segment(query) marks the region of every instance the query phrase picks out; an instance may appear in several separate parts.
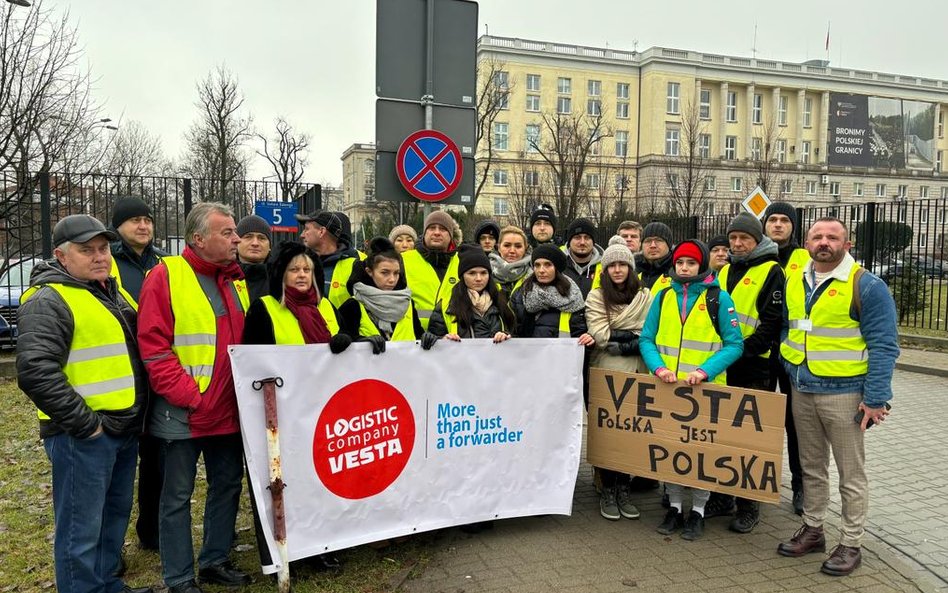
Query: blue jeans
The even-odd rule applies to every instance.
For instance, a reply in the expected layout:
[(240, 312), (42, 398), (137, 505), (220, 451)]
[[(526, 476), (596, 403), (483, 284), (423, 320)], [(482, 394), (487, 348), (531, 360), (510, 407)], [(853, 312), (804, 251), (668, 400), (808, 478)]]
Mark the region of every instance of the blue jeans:
[(114, 436), (105, 433), (86, 439), (78, 439), (63, 433), (44, 438), (44, 446), (52, 467), (55, 531), (54, 556), (57, 590), (61, 593), (117, 593), (123, 589), (125, 583), (113, 575), (119, 564), (133, 501), (133, 488), (137, 458), (138, 435)]
[(243, 475), (243, 452), (240, 434), (236, 434), (176, 440), (163, 440), (161, 448), (164, 478), (159, 507), (160, 552), (163, 579), (168, 588), (195, 579), (190, 500), (194, 490), (197, 462), (203, 452), (207, 481), (207, 494), (204, 512), (203, 542), (198, 561), (200, 569), (227, 562), (233, 539)]

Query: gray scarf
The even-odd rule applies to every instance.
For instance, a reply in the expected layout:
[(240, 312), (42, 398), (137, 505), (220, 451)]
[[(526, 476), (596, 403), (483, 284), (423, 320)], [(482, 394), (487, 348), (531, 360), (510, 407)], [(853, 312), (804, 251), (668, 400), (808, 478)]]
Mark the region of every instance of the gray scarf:
[(527, 312), (534, 313), (550, 309), (554, 309), (563, 312), (575, 312), (584, 308), (585, 304), (581, 291), (572, 279), (567, 277), (570, 287), (568, 296), (562, 296), (553, 285), (542, 285), (534, 283), (530, 290), (524, 293), (524, 305)]
[(741, 263), (761, 257), (769, 255), (778, 255), (778, 246), (768, 237), (764, 236), (759, 244), (749, 253), (742, 255), (729, 254), (731, 263)]
[(411, 290), (407, 288), (387, 291), (358, 282), (353, 285), (353, 297), (364, 306), (372, 319), (384, 331), (389, 335), (394, 331), (394, 327), (405, 315), (411, 302)]
[(496, 280), (504, 284), (515, 282), (526, 276), (530, 271), (532, 266), (531, 257), (529, 252), (521, 259), (511, 263), (506, 261), (497, 252), (491, 252), (489, 255), (493, 275)]

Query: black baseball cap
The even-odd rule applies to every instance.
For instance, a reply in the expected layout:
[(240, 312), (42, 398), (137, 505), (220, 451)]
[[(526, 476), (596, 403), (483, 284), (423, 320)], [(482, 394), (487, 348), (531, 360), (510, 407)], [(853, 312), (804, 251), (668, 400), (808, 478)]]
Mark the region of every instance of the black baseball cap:
[(118, 240), (119, 236), (105, 227), (103, 223), (90, 215), (80, 214), (66, 216), (59, 220), (53, 229), (53, 243), (56, 248), (65, 242), (84, 243), (99, 235), (103, 235), (110, 241)]
[(340, 238), (345, 234), (343, 221), (337, 213), (326, 210), (321, 210), (308, 214), (296, 214), (295, 217), (297, 221), (304, 224), (308, 222), (312, 222), (327, 229), (336, 239)]

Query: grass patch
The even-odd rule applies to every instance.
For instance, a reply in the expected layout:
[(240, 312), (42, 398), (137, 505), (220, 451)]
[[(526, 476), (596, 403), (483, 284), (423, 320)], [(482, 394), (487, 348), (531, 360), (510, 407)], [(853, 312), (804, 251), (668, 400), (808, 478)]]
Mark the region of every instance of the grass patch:
[[(51, 469), (38, 433), (35, 408), (12, 380), (0, 379), (0, 399), (6, 403), (4, 412), (0, 418), (0, 593), (55, 590), (52, 551), (54, 530), (51, 485)], [(379, 551), (364, 545), (336, 553), (344, 562), (344, 569), (338, 574), (320, 573), (294, 563), (290, 568), (295, 593), (362, 593), (395, 591), (405, 578), (423, 571), (442, 536), (436, 532), (418, 535)], [(250, 593), (269, 593), (275, 590), (275, 583), (260, 573), (246, 483), (237, 524), (238, 541), (231, 557), (241, 569), (254, 576), (254, 584), (240, 590)], [(134, 529), (135, 509), (126, 535), (125, 554), (129, 569), (124, 580), (133, 586), (162, 585), (158, 553), (139, 550)], [(197, 487), (192, 502), (195, 553), (200, 549), (204, 495), (203, 470), (199, 470)], [(209, 586), (204, 589), (212, 593), (219, 587)]]

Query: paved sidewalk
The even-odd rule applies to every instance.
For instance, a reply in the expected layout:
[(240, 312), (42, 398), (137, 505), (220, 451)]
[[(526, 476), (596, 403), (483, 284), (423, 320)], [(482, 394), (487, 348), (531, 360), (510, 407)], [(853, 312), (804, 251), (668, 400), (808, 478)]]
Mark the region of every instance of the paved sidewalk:
[[(939, 431), (931, 429), (931, 416), (944, 400), (941, 378), (896, 371), (893, 413), (884, 426), (873, 430), (867, 442), (872, 501), (868, 533), (863, 545), (863, 566), (848, 578), (834, 578), (819, 573), (822, 553), (798, 559), (780, 557), (775, 551), (777, 544), (791, 535), (801, 523), (789, 505), (789, 471), (784, 467), (784, 499), (780, 505), (765, 505), (761, 523), (752, 534), (743, 536), (727, 531), (728, 517), (709, 519), (703, 539), (696, 542), (658, 535), (654, 529), (664, 516), (657, 491), (638, 495), (636, 502), (642, 512), (641, 520), (612, 522), (600, 518), (589, 465), (582, 463), (574, 497), (573, 515), (523, 518), (497, 522), (494, 530), (471, 536), (452, 529), (436, 545), (438, 551), (422, 575), (402, 584), (402, 591), (432, 593), (628, 592), (632, 591), (696, 593), (700, 591), (754, 592), (787, 591), (948, 592), (948, 527), (943, 506), (948, 499), (948, 468), (943, 460), (944, 446)], [(838, 540), (838, 495), (834, 496), (827, 540), (832, 547)]]

